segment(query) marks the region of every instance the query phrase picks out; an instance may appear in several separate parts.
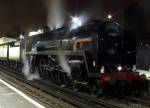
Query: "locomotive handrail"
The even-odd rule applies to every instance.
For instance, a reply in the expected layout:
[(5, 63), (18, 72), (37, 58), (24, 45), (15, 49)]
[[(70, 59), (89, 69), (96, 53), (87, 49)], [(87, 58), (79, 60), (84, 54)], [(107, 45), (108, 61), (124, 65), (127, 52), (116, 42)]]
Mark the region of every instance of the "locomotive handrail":
[[(47, 55), (51, 54), (56, 55), (60, 55), (60, 53), (56, 53), (59, 51), (52, 50), (50, 51), (46, 51), (32, 52), (28, 52), (25, 54), (29, 55), (33, 55), (37, 54), (42, 55)], [(84, 55), (84, 51), (74, 51), (76, 52), (70, 51), (66, 51), (62, 53), (64, 53), (64, 55), (79, 55), (83, 56)]]

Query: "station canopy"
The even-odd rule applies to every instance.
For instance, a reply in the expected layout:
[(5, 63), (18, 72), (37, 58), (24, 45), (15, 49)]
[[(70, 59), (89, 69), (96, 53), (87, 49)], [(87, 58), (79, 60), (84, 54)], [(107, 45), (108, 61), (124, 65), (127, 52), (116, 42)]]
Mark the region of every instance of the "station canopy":
[(1, 37), (0, 40), (0, 44), (9, 43), (7, 42), (18, 41), (16, 39), (5, 37)]

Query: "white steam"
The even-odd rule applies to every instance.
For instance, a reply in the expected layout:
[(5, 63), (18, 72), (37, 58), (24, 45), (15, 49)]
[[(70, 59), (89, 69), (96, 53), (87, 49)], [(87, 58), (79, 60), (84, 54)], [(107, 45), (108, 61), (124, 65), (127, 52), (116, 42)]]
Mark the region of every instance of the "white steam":
[(48, 26), (52, 29), (60, 28), (64, 23), (64, 6), (62, 0), (48, 0), (47, 5), (46, 3), (47, 9), (47, 22)]
[(66, 56), (62, 51), (58, 51), (58, 55), (59, 63), (60, 65), (67, 74), (69, 76), (71, 76), (71, 69), (67, 61)]
[(22, 71), (25, 77), (29, 80), (39, 79), (40, 78), (39, 73), (37, 69), (36, 67), (34, 73), (31, 73), (30, 71), (30, 67), (29, 62), (26, 56), (25, 55), (24, 53), (22, 59), (23, 63), (23, 66)]

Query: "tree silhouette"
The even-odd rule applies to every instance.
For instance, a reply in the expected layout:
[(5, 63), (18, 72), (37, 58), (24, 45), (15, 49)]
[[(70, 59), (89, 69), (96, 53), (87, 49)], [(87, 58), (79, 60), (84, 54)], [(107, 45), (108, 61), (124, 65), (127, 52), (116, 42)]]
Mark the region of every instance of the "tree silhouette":
[(137, 1), (133, 1), (135, 2), (131, 2), (125, 10), (124, 13), (124, 21), (126, 28), (129, 28), (127, 29), (131, 30), (136, 34), (137, 38), (137, 42), (143, 41), (147, 39), (148, 37), (147, 32), (148, 34), (148, 31), (146, 23), (144, 11), (143, 9)]

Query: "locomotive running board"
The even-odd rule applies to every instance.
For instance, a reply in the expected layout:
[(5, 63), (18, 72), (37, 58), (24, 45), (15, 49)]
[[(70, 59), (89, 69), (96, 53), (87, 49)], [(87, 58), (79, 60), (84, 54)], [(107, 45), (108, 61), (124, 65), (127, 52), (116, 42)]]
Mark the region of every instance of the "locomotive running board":
[(83, 81), (81, 81), (75, 80), (71, 82), (80, 84), (87, 85), (87, 82)]
[(65, 55), (78, 55), (83, 56), (84, 55), (84, 51), (59, 51), (60, 50), (56, 51), (54, 50), (52, 51), (47, 51), (33, 52), (27, 52), (26, 55), (60, 55), (61, 52)]

